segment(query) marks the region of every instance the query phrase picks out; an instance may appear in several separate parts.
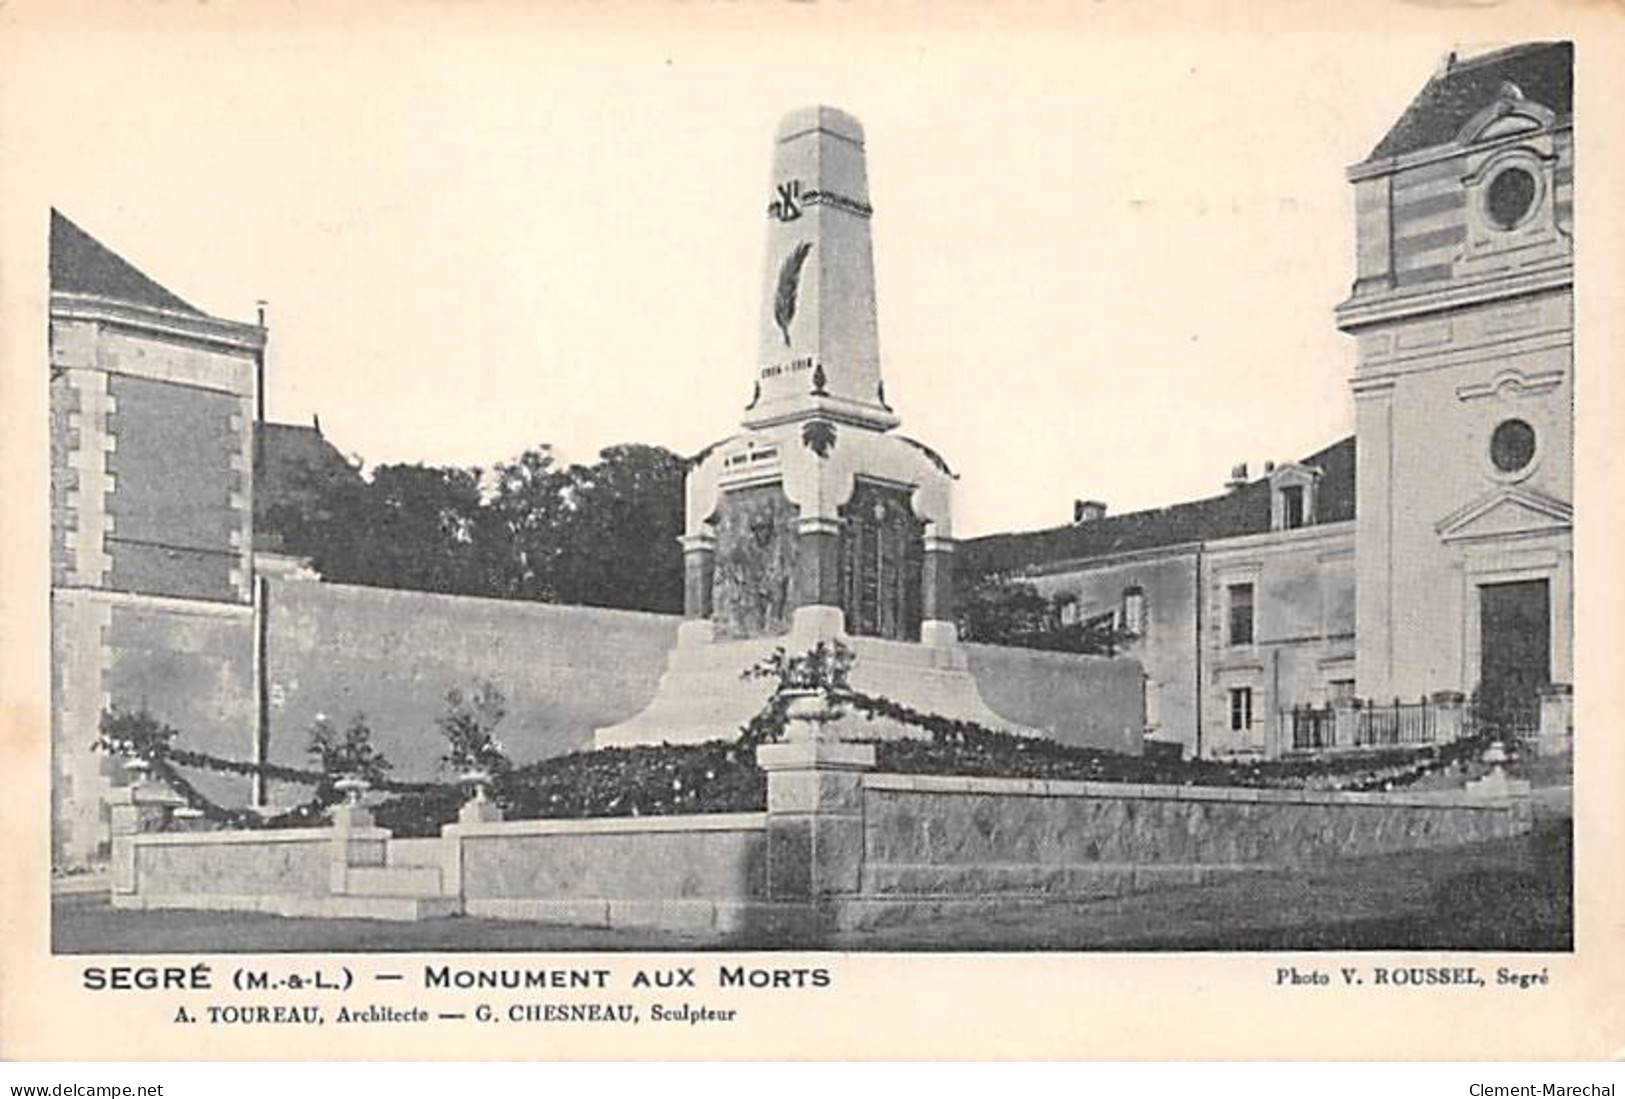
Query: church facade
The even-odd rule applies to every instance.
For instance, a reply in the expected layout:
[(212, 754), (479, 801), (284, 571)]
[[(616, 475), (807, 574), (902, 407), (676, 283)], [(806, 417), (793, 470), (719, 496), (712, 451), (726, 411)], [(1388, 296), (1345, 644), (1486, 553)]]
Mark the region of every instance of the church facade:
[(1335, 321), (1356, 343), (1354, 436), (1251, 480), (1239, 466), (1222, 496), (1111, 518), (1097, 501), (1078, 501), (1070, 526), (971, 540), (961, 546), (961, 574), (1021, 577), (1085, 621), (1105, 616), (1132, 636), (1127, 649), (1147, 667), (1147, 735), (1204, 756), (1244, 756), (1431, 739), (1460, 727), (1463, 707), (1486, 698), (1548, 724), (1570, 720), (1573, 622), (1573, 181), (1572, 46), (1537, 42), (1460, 60), (1451, 54), (1366, 159), (1348, 169), (1356, 200), (1357, 278)]

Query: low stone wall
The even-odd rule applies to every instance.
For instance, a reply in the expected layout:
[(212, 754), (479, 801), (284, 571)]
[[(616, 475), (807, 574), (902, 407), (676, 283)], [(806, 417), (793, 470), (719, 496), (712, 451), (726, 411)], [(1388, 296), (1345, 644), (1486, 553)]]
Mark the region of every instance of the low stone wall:
[(767, 900), (766, 813), (480, 823), (448, 827), (443, 841), (456, 849), (447, 853), (460, 884), (453, 883), (468, 914), (584, 925), (739, 930), (748, 918), (751, 903)]
[(1486, 782), (1477, 789), (1422, 793), (1333, 793), (873, 773), (874, 746), (815, 735), (833, 726), (803, 719), (792, 709), (791, 738), (758, 748), (758, 761), (769, 775), (766, 813), (503, 822), (490, 802), (472, 801), (437, 840), (391, 840), (358, 809), (341, 808), (335, 828), (291, 831), (132, 834), (154, 816), (136, 789), (115, 810), (115, 904), (124, 907), (238, 908), (287, 914), (412, 919), (451, 914), (577, 925), (684, 931), (749, 946), (817, 945), (823, 932), (953, 916), (1004, 918), (1033, 904), (1074, 904), (1127, 893), (1207, 884), (1255, 873), (1301, 868), (1344, 858), (1467, 844), (1516, 835), (1532, 827), (1528, 799), (1512, 784)]
[(1204, 884), (1246, 873), (1321, 864), (1336, 859), (1477, 842), (1511, 835), (1528, 828), (1528, 816), (1511, 800), (1456, 791), (1426, 794), (1290, 791), (1035, 780), (870, 774), (863, 776), (864, 849), (862, 891), (866, 896), (946, 895), (991, 898), (1014, 895), (1092, 897), (1178, 885)]
[(330, 891), (333, 830), (325, 828), (268, 831), (207, 832), (143, 835), (133, 845), (134, 892), (154, 896), (287, 894), (297, 896), (322, 896)]

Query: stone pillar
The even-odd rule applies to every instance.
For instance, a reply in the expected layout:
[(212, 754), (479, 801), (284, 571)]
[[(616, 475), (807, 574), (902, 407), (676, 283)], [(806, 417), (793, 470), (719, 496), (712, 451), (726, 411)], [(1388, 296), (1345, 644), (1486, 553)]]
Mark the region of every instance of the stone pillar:
[(1359, 700), (1352, 697), (1341, 697), (1330, 700), (1330, 707), (1333, 715), (1332, 722), (1332, 743), (1327, 747), (1349, 747), (1355, 744), (1360, 711)]
[(1573, 689), (1571, 684), (1550, 684), (1542, 688), (1539, 695), (1540, 715), (1540, 724), (1536, 747), (1537, 753), (1541, 755), (1563, 754), (1572, 751), (1573, 719)]
[(842, 603), (840, 566), (841, 526), (839, 520), (817, 517), (800, 518), (796, 523), (797, 547), (796, 605), (791, 622), (791, 647), (808, 647), (817, 641), (842, 636), (845, 632), (845, 613)]
[(957, 642), (956, 607), (953, 568), (953, 554), (955, 546), (953, 539), (928, 534), (924, 540), (923, 566), (921, 587), (922, 601), (921, 643), (928, 645), (947, 646)]
[(138, 890), (134, 837), (143, 833), (163, 831), (174, 810), (185, 804), (185, 800), (167, 788), (146, 782), (138, 772), (130, 785), (113, 789), (108, 795), (112, 854), (110, 867), (111, 891), (114, 895), (134, 895)]
[(860, 891), (864, 841), (862, 772), (874, 768), (874, 746), (844, 742), (840, 736), (848, 720), (819, 693), (792, 699), (784, 740), (757, 748), (757, 761), (768, 777), (768, 897), (783, 907), (789, 928), (813, 932), (827, 927), (830, 899)]
[(686, 535), (679, 539), (684, 554), (684, 609), (683, 620), (678, 627), (677, 644), (680, 649), (706, 645), (715, 640), (711, 619), (714, 607), (713, 596), (715, 549), (715, 535), (707, 531), (696, 534)]
[(1461, 739), (1465, 729), (1465, 696), (1461, 691), (1445, 690), (1434, 692), (1430, 697), (1434, 718), (1434, 739), (1436, 743), (1448, 743)]
[(442, 896), (461, 897), (463, 893), (463, 842), (466, 835), (479, 833), (482, 826), (499, 822), (503, 819), (500, 807), (489, 798), (486, 783), (476, 784), (475, 795), (460, 808), (457, 823), (441, 827), (441, 892)]
[(349, 868), (354, 867), (380, 867), (385, 865), (389, 830), (374, 826), (372, 813), (357, 798), (335, 807), (332, 812), (333, 841), (330, 850), (330, 893), (340, 895), (348, 892)]
[(684, 607), (683, 614), (685, 619), (709, 619), (712, 613), (715, 547), (715, 536), (708, 532), (680, 537), (684, 560)]

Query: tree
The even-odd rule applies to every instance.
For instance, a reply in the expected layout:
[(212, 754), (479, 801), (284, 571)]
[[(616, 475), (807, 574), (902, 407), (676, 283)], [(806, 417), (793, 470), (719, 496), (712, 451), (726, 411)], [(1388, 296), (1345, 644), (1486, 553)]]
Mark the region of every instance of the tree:
[(314, 503), (305, 500), (285, 523), (322, 576), (330, 581), (415, 590), (676, 613), (681, 611), (684, 459), (661, 447), (628, 444), (604, 449), (596, 462), (560, 468), (545, 444), (497, 466), (487, 481), (478, 469), (401, 464), (376, 467), (369, 477), (335, 479), (314, 488)]
[(326, 485), (308, 530), (313, 562), (324, 578), (337, 582), (456, 594), (486, 594), (491, 587), (488, 518), (484, 511), (478, 469), (399, 464), (376, 467), (369, 479)]
[(590, 466), (572, 465), (567, 472), (567, 507), (561, 537), (557, 596), (562, 602), (672, 613), (682, 610), (683, 564), (679, 540), (684, 530), (684, 482), (687, 465), (682, 458), (661, 447), (622, 444), (601, 450), (598, 461)]
[(1045, 598), (1032, 583), (994, 575), (982, 577), (961, 593), (958, 626), (962, 640), (1005, 646), (1111, 656), (1134, 636), (1116, 627), (1110, 615), (1063, 624), (1061, 609), (1069, 600), (1063, 597)]
[(563, 536), (569, 508), (569, 474), (556, 466), (550, 449), (545, 443), (496, 468), (488, 506), (495, 543), (489, 550), (495, 579), (492, 594), (500, 597), (555, 602), (559, 597), (559, 577), (564, 549)]

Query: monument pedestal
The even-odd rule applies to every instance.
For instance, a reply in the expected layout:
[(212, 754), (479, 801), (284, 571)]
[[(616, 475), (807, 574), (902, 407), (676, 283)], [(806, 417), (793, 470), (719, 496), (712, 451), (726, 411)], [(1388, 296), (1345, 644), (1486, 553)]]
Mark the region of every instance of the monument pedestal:
[[(854, 690), (894, 701), (927, 713), (968, 720), (1018, 733), (1031, 732), (1002, 718), (987, 706), (977, 687), (964, 647), (945, 630), (936, 631), (936, 644), (900, 642), (830, 633), (810, 634), (794, 631), (782, 637), (685, 644), (680, 636), (650, 706), (627, 722), (595, 731), (595, 748), (657, 743), (690, 743), (734, 737), (762, 708), (774, 691), (771, 680), (743, 678), (742, 673), (781, 647), (791, 655), (807, 652), (820, 641), (841, 641), (856, 655), (849, 679)], [(848, 721), (862, 727), (864, 737), (885, 738), (926, 735), (920, 729), (902, 726), (890, 720), (850, 717)]]

